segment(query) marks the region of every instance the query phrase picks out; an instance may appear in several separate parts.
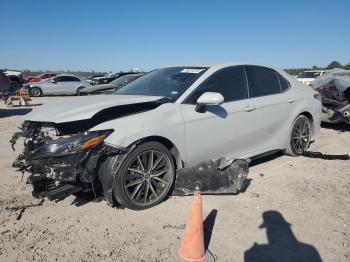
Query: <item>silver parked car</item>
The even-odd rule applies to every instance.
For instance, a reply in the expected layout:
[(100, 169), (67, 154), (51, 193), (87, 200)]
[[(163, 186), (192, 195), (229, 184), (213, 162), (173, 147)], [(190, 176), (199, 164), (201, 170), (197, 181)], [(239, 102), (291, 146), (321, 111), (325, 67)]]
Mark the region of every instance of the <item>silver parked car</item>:
[(107, 84), (92, 85), (92, 86), (84, 88), (80, 92), (81, 95), (93, 94), (112, 93), (116, 90), (142, 76), (144, 74), (129, 74), (120, 77), (114, 80)]
[(240, 189), (242, 174), (246, 175), (247, 171), (248, 159), (279, 151), (295, 156), (301, 155), (308, 147), (311, 139), (320, 130), (321, 112), (320, 95), (310, 87), (304, 85), (281, 70), (253, 64), (225, 63), (225, 64), (181, 66), (163, 68), (155, 70), (119, 89), (113, 95), (85, 96), (45, 104), (27, 115), (22, 130), (13, 136), (12, 144), (21, 136), (26, 137), (24, 151), (13, 164), (21, 170), (30, 172), (29, 180), (33, 185), (33, 195), (41, 197), (46, 196), (50, 199), (58, 199), (81, 190), (85, 191), (92, 190), (96, 195), (101, 193), (110, 204), (117, 203), (128, 208), (137, 210), (151, 207), (161, 202), (170, 192), (185, 195), (198, 191), (204, 193), (235, 193)]
[(40, 82), (30, 84), (27, 87), (31, 96), (36, 97), (48, 95), (78, 95), (83, 88), (90, 87), (90, 84), (86, 81), (76, 76), (70, 75), (59, 75), (54, 77), (46, 79)]

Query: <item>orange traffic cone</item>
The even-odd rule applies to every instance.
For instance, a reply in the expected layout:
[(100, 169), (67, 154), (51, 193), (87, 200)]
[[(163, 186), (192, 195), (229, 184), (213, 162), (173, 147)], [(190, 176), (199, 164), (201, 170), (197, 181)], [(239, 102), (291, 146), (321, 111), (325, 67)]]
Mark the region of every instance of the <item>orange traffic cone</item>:
[(189, 261), (202, 261), (205, 257), (204, 232), (203, 228), (202, 205), (202, 198), (199, 193), (195, 193), (194, 198), (192, 209), (187, 222), (186, 230), (181, 242), (180, 248), (178, 252), (179, 256), (183, 259)]

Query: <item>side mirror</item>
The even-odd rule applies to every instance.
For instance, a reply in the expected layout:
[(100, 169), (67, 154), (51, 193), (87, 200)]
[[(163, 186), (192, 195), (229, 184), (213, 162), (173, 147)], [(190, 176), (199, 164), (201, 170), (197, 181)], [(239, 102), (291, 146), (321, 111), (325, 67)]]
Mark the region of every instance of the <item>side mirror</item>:
[(56, 83), (56, 80), (54, 79), (52, 79), (48, 82), (52, 83)]
[(224, 98), (220, 93), (214, 92), (204, 92), (197, 100), (196, 112), (201, 112), (201, 113), (205, 112), (206, 106), (211, 105), (219, 105), (223, 103), (224, 102)]

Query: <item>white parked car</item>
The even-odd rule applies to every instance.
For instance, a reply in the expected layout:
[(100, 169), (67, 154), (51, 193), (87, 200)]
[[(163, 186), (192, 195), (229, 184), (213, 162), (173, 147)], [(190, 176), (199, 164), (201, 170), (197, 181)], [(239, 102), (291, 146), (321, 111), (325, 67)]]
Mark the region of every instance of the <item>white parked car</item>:
[(299, 75), (298, 75), (297, 79), (301, 82), (306, 85), (310, 85), (317, 77), (321, 76), (328, 71), (324, 70), (308, 70), (306, 71), (305, 71)]
[[(21, 132), (14, 135), (12, 143), (20, 136), (26, 136), (25, 152), (17, 159), (15, 166), (23, 170), (31, 170), (30, 180), (34, 188), (34, 195), (55, 199), (80, 190), (100, 190), (110, 204), (117, 202), (127, 208), (136, 209), (148, 208), (161, 202), (171, 191), (174, 183), (179, 183), (191, 190), (205, 191), (201, 177), (212, 178), (205, 175), (224, 169), (235, 159), (247, 159), (279, 151), (295, 156), (301, 155), (308, 147), (311, 139), (320, 130), (321, 108), (320, 95), (311, 88), (307, 88), (282, 70), (252, 64), (227, 63), (223, 64), (167, 67), (155, 70), (117, 90), (114, 95), (84, 96), (45, 104), (25, 116), (25, 122)], [(195, 176), (190, 172), (179, 181), (179, 174), (184, 174), (183, 170), (199, 171)], [(213, 193), (210, 182), (206, 192)], [(224, 161), (216, 162), (211, 159), (223, 159)], [(229, 189), (225, 193), (233, 193)]]
[(36, 97), (48, 95), (79, 95), (79, 92), (84, 88), (91, 86), (87, 81), (75, 76), (71, 75), (58, 75), (51, 78), (46, 79), (42, 81), (28, 84), (27, 87), (31, 96)]

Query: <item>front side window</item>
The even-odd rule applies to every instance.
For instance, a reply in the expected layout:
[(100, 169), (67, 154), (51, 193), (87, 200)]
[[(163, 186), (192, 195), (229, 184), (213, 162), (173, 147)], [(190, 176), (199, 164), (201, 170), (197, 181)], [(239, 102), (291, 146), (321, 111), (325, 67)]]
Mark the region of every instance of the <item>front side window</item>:
[(224, 98), (224, 102), (228, 102), (233, 101), (244, 99), (248, 97), (247, 87), (246, 84), (244, 72), (244, 69), (241, 65), (236, 67), (226, 68), (219, 71), (213, 75), (198, 88), (192, 96), (188, 99), (186, 103), (195, 104), (197, 100), (203, 93), (208, 92), (216, 92), (222, 94)]
[(76, 82), (80, 81), (78, 78), (70, 76), (68, 76), (67, 78), (66, 76), (66, 81), (69, 82)]
[(175, 100), (189, 87), (207, 70), (207, 68), (199, 67), (169, 67), (155, 70), (128, 84), (117, 90), (114, 94), (119, 95), (134, 95), (157, 96), (166, 97), (172, 100)]
[(276, 72), (270, 69), (262, 67), (252, 66), (246, 66), (246, 71), (248, 80), (249, 90), (249, 96), (252, 97), (257, 97), (274, 94), (280, 93), (281, 91), (277, 74)]
[(62, 80), (61, 81), (62, 77), (58, 76), (60, 77), (55, 77), (53, 80), (56, 82), (61, 82)]

